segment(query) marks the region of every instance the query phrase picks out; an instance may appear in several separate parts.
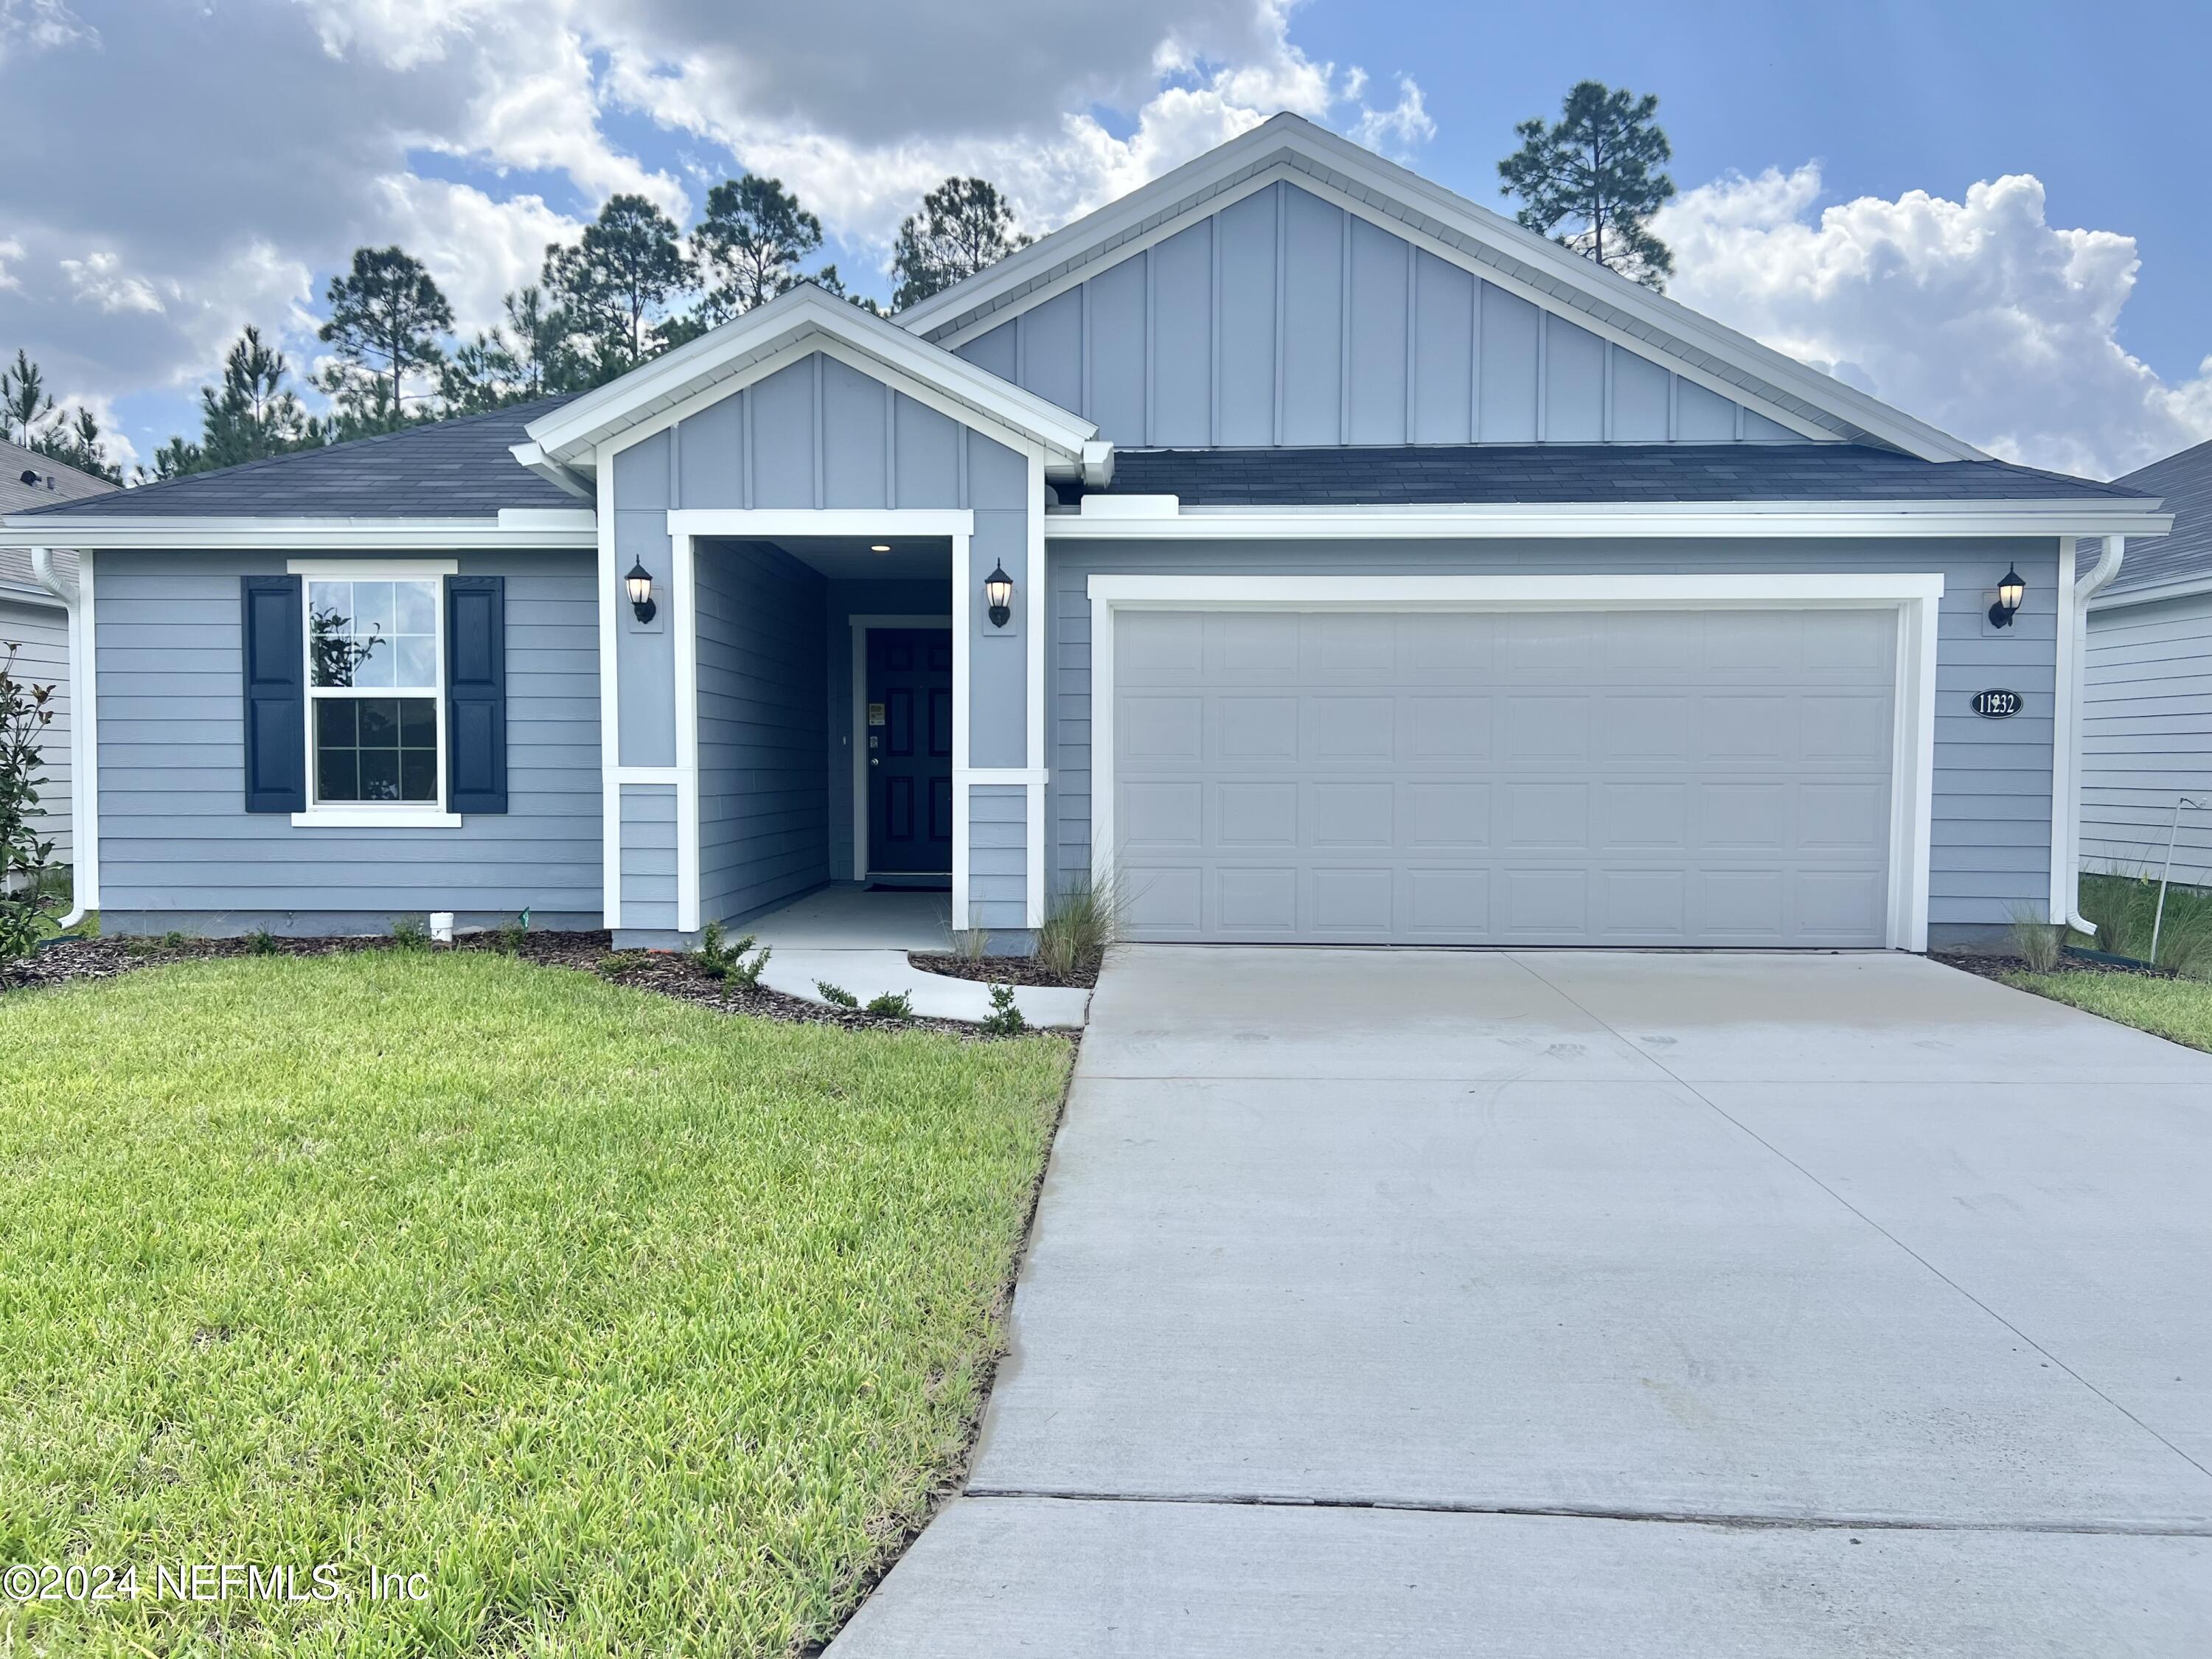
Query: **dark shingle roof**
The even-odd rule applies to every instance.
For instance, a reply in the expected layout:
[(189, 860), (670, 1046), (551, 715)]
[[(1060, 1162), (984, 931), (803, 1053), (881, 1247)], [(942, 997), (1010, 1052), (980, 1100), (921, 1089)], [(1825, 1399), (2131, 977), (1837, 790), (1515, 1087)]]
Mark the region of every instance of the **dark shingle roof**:
[(1111, 494), (1175, 494), (1188, 506), (1461, 505), (1528, 503), (1906, 501), (2039, 501), (2134, 497), (2137, 490), (1992, 461), (1933, 462), (1863, 445), (1809, 442), (1783, 445), (1542, 445), (1117, 451)]
[(489, 517), (503, 507), (575, 507), (578, 500), (522, 467), (507, 451), (526, 439), (525, 425), (567, 400), (556, 397), (317, 449), (302, 451), (40, 509), (41, 514), (58, 517)]
[(2161, 497), (2175, 518), (2172, 532), (2165, 537), (2129, 542), (2120, 572), (2106, 591), (2107, 596), (2212, 578), (2212, 441), (2173, 454), (2114, 482), (2118, 484)]
[[(0, 439), (0, 514), (24, 511), (114, 491), (118, 487), (105, 479), (84, 472), (4, 439)], [(37, 474), (36, 483), (23, 484), (21, 476), (27, 471)]]

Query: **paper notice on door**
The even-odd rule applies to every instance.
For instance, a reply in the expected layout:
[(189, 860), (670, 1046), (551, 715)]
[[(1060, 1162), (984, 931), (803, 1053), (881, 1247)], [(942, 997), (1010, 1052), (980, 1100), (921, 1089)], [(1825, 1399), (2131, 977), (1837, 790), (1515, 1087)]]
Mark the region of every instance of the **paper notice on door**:
[(867, 723), (872, 726), (879, 726), (886, 724), (885, 704), (879, 702), (872, 702), (867, 706)]

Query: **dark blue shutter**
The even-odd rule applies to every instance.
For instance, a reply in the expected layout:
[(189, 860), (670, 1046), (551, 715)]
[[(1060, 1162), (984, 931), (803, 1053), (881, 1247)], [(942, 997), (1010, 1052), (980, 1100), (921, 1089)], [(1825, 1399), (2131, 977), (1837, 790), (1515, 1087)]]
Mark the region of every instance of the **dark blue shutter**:
[(289, 813), (307, 810), (304, 631), (301, 579), (289, 575), (249, 575), (241, 578), (246, 811), (255, 813)]
[(457, 813), (505, 813), (507, 810), (503, 577), (450, 576), (446, 579), (448, 767), (447, 811)]

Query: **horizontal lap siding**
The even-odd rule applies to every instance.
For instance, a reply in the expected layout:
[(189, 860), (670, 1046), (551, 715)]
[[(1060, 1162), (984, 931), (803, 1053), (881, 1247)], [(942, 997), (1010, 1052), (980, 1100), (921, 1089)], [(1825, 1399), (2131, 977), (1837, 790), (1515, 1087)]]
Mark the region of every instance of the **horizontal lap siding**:
[(2183, 810), (2175, 830), (2177, 798), (2212, 801), (2212, 594), (2093, 612), (2087, 636), (2082, 759), (2081, 854), (2085, 869), (2158, 872), (2164, 870), (2169, 835), (2174, 836), (2173, 879), (2212, 886), (2212, 810)]
[(102, 905), (118, 912), (420, 913), (429, 908), (596, 916), (601, 909), (601, 800), (594, 561), (587, 551), (461, 555), (462, 573), (506, 577), (509, 811), (468, 816), (459, 830), (336, 830), (294, 827), (288, 815), (244, 811), (239, 577), (283, 572), (283, 555), (108, 552), (95, 561)]
[[(1930, 866), (1930, 921), (1938, 925), (2006, 924), (2018, 907), (2044, 905), (2049, 891), (2057, 568), (2056, 544), (2025, 541), (1882, 541), (1808, 543), (1751, 541), (1611, 543), (1275, 543), (1230, 550), (1217, 544), (1057, 543), (1052, 545), (1048, 746), (1048, 869), (1060, 889), (1091, 870), (1091, 611), (1085, 583), (1092, 573), (1218, 574), (1712, 574), (1937, 571), (1947, 578), (1938, 619), (1937, 727)], [(2013, 628), (1992, 637), (1980, 618), (2009, 559), (2029, 582), (2027, 603)], [(1972, 693), (1996, 685), (2022, 693), (2027, 709), (2012, 720), (1985, 720), (1971, 714)]]
[(830, 880), (824, 641), (827, 582), (780, 549), (744, 544), (714, 542), (698, 549), (695, 573), (699, 633), (698, 666), (702, 918), (720, 919), (747, 914), (818, 886)]
[(996, 930), (1018, 929), (1025, 926), (1024, 904), (1026, 867), (1026, 791), (1018, 786), (984, 785), (972, 787), (969, 794), (969, 926)]
[(621, 915), (625, 929), (673, 931), (678, 927), (678, 796), (672, 784), (625, 784), (619, 787)]
[(53, 861), (58, 865), (71, 862), (70, 705), (67, 613), (63, 611), (0, 598), (0, 659), (4, 659), (8, 643), (19, 647), (15, 660), (16, 678), (31, 684), (52, 686), (53, 691), (47, 706), (54, 716), (44, 732), (40, 746), (43, 763), (40, 801), (41, 834), (54, 842)]

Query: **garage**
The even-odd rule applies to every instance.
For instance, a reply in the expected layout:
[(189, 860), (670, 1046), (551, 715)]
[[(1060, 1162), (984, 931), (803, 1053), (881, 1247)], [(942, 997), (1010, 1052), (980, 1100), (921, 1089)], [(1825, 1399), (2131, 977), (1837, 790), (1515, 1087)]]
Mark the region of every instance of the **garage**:
[(1127, 936), (1137, 940), (1373, 944), (1881, 948), (1897, 936), (1891, 868), (1898, 855), (1899, 607), (1875, 604), (1375, 608), (1217, 604), (1131, 605), (1111, 617), (1104, 790)]

